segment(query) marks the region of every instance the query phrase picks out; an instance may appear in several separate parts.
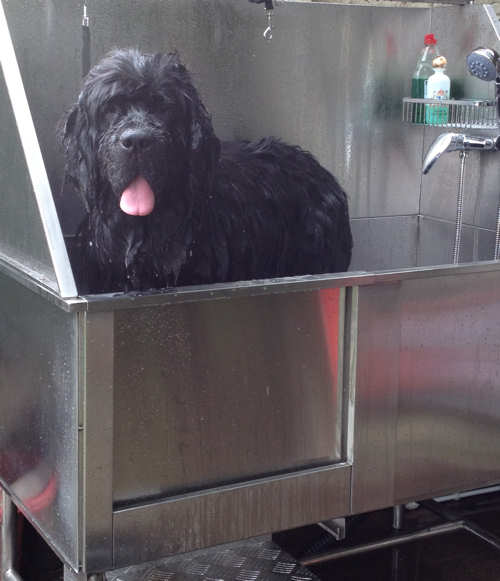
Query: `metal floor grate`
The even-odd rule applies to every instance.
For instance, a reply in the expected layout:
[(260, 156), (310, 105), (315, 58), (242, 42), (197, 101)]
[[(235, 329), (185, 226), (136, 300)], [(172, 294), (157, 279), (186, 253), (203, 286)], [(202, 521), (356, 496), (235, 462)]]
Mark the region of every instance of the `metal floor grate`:
[(318, 581), (318, 578), (283, 551), (266, 536), (238, 542), (171, 557), (154, 563), (115, 570), (106, 574), (107, 581)]

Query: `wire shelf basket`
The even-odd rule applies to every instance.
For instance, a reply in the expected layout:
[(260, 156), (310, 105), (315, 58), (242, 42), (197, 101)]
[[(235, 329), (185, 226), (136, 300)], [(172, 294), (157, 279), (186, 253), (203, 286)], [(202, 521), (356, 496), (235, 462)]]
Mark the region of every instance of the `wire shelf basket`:
[(403, 98), (403, 121), (408, 123), (429, 125), (441, 127), (458, 128), (479, 128), (489, 129), (498, 127), (498, 122), (495, 102), (486, 100), (444, 100), (413, 98)]

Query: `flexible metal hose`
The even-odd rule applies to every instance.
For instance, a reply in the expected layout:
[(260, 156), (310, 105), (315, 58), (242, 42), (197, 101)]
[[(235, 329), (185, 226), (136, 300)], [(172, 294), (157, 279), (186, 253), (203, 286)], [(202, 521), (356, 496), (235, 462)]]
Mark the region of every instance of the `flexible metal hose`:
[(460, 166), (460, 170), (458, 186), (457, 205), (455, 236), (455, 240), (453, 249), (452, 262), (454, 264), (458, 264), (460, 257), (460, 250), (462, 233), (463, 215), (464, 187), (465, 166), (465, 162), (468, 155), (468, 151), (460, 151), (459, 155), (461, 163)]
[(500, 259), (500, 199), (499, 202), (497, 212), (496, 233), (495, 241), (494, 260), (496, 260)]

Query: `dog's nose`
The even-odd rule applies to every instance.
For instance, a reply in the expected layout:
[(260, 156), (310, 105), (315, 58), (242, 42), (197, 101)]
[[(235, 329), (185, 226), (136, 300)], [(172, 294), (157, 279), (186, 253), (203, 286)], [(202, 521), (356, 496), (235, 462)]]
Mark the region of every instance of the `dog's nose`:
[(123, 148), (129, 151), (137, 150), (136, 151), (147, 149), (151, 145), (152, 141), (152, 137), (151, 133), (143, 129), (137, 128), (132, 129), (127, 129), (121, 134), (120, 139), (120, 143)]

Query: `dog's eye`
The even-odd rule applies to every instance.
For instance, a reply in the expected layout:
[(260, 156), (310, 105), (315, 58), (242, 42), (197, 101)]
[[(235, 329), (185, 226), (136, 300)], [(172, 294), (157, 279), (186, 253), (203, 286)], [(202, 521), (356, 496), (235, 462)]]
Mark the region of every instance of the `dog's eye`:
[(110, 117), (122, 114), (124, 113), (126, 107), (124, 101), (115, 100), (111, 100), (106, 104), (105, 111), (105, 116), (109, 118)]
[(160, 96), (159, 95), (155, 95), (151, 97), (150, 102), (151, 108), (153, 112), (162, 112), (167, 108), (167, 104), (164, 99)]

